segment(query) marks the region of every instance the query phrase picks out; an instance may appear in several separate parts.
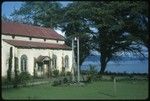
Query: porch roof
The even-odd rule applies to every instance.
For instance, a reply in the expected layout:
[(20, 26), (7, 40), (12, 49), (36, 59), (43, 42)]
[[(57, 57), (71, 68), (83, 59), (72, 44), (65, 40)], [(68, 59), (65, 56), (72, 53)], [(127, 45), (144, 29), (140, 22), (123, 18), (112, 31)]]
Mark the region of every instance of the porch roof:
[(35, 60), (38, 62), (43, 62), (43, 61), (48, 59), (49, 61), (50, 59), (51, 58), (47, 56), (43, 56), (41, 55)]

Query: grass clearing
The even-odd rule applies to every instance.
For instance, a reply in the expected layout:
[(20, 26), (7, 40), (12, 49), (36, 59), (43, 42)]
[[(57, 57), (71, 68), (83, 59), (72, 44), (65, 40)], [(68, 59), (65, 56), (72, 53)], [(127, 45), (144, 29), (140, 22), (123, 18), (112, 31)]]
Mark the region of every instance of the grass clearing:
[(72, 86), (74, 85), (66, 86), (60, 86), (54, 87), (49, 84), (38, 85), (34, 86), (25, 87), (21, 88), (17, 88), (3, 89), (2, 91), (2, 95), (3, 99), (146, 99), (148, 96), (148, 81), (146, 80), (136, 81), (127, 80), (123, 81), (119, 81), (116, 83), (117, 87), (116, 97), (114, 94), (113, 85), (113, 81), (98, 81), (87, 84), (82, 87), (80, 86)]

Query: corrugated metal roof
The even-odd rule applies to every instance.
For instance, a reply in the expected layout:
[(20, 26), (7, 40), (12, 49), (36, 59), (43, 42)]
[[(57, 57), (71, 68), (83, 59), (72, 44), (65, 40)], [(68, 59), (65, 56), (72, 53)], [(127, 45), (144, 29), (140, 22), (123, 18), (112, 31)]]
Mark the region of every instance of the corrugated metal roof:
[(37, 42), (25, 41), (15, 40), (11, 40), (3, 39), (3, 41), (7, 42), (9, 44), (19, 48), (31, 48), (46, 49), (58, 49), (67, 50), (71, 50), (71, 47), (68, 46), (64, 44), (57, 44), (47, 43)]
[(64, 37), (60, 35), (52, 29), (43, 27), (34, 26), (32, 25), (22, 24), (14, 22), (2, 22), (2, 34), (15, 35), (21, 36), (25, 36), (39, 38), (53, 39), (60, 40), (64, 40)]

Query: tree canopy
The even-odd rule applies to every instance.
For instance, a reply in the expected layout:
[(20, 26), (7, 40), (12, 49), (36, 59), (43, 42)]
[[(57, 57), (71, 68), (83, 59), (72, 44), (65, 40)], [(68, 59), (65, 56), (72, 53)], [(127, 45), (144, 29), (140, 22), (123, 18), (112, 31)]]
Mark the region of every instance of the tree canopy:
[(69, 46), (72, 41), (70, 40), (76, 36), (80, 38), (80, 55), (81, 53), (80, 60), (81, 60), (80, 65), (84, 60), (87, 55), (88, 55), (90, 50), (93, 49), (97, 50), (101, 55), (100, 59), (101, 67), (101, 74), (105, 71), (107, 64), (110, 60), (115, 58), (123, 53), (128, 52), (143, 56), (140, 44), (145, 45), (148, 49), (148, 3), (145, 1), (104, 1), (96, 2), (88, 1), (86, 2), (76, 1), (69, 4), (66, 7), (62, 7), (60, 3), (56, 2), (27, 2), (23, 4), (21, 8), (13, 13), (12, 16), (21, 16), (26, 21), (33, 22), (33, 24), (56, 28), (61, 28), (65, 33), (66, 38), (66, 42)]
[(23, 20), (24, 23), (30, 23), (36, 25), (44, 26), (46, 27), (50, 27), (52, 28), (57, 27), (62, 16), (61, 16), (63, 13), (61, 8), (61, 4), (57, 2), (50, 2), (46, 1), (42, 2), (38, 1), (35, 2), (30, 1), (23, 3), (20, 9), (19, 10), (15, 10), (11, 15), (12, 16), (15, 18)]

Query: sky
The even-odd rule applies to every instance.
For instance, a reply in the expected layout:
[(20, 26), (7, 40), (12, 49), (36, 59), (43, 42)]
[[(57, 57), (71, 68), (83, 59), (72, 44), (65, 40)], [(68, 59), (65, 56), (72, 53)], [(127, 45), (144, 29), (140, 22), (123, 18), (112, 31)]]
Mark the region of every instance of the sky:
[(3, 2), (2, 5), (2, 15), (4, 15), (10, 18), (10, 14), (15, 10), (13, 9), (18, 9), (22, 6), (20, 5), (24, 2)]
[[(20, 5), (24, 2), (19, 2), (15, 1), (11, 2), (9, 1), (5, 1), (7, 2), (3, 2), (2, 5), (2, 15), (7, 15), (5, 16), (10, 17), (10, 14), (15, 10), (13, 9), (18, 9), (22, 6)], [(61, 1), (60, 3), (64, 4), (62, 5), (65, 6), (69, 3), (71, 2), (69, 1)]]

